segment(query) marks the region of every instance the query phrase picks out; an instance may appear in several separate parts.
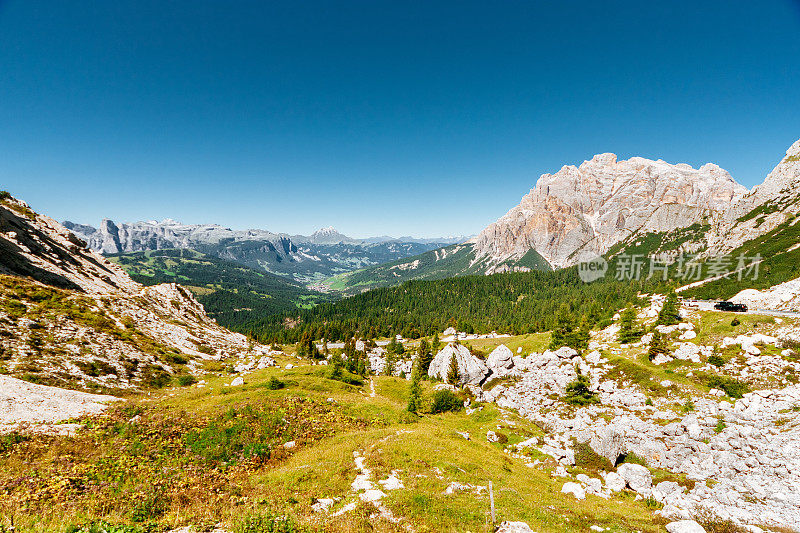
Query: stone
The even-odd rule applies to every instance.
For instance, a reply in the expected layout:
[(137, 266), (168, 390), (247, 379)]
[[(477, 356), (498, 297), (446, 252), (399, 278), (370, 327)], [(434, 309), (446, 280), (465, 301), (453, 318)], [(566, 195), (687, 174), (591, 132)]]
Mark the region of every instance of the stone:
[(572, 482), (568, 482), (563, 485), (561, 492), (565, 494), (571, 494), (577, 499), (581, 500), (585, 499), (585, 491), (581, 485), (577, 483)]
[(652, 476), (649, 470), (645, 467), (641, 465), (628, 463), (623, 463), (617, 468), (617, 472), (625, 481), (628, 487), (644, 497), (649, 497), (652, 492)]
[(534, 533), (527, 523), (519, 521), (503, 521), (495, 532), (496, 533)]
[(499, 438), (497, 434), (493, 431), (489, 429), (486, 436), (487, 442), (494, 443), (494, 442), (498, 442)]
[(617, 492), (622, 491), (625, 487), (626, 483), (624, 479), (618, 473), (614, 472), (609, 472), (604, 475), (606, 489), (607, 488), (611, 492)]
[(668, 533), (706, 533), (705, 529), (693, 520), (682, 520), (674, 522), (666, 524), (666, 529)]
[(233, 386), (241, 386), (244, 384), (244, 380), (243, 377), (240, 376), (233, 379), (230, 385)]
[(501, 344), (489, 354), (486, 360), (486, 366), (494, 372), (506, 371), (514, 367), (513, 354), (509, 348), (502, 344)]
[(452, 358), (455, 357), (458, 366), (459, 378), (459, 384), (480, 384), (488, 376), (490, 372), (484, 362), (472, 355), (466, 347), (460, 344), (451, 343), (446, 346), (436, 354), (431, 363), (428, 372), (429, 376), (446, 381)]
[(608, 460), (614, 466), (623, 449), (624, 436), (617, 429), (606, 426), (597, 429), (588, 444), (594, 452)]

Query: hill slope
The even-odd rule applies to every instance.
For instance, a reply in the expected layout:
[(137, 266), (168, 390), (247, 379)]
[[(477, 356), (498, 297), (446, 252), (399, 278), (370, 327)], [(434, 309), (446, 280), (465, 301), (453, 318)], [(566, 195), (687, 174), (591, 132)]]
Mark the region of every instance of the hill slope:
[(133, 281), (121, 268), (90, 250), (67, 229), (48, 217), (35, 213), (23, 202), (6, 195), (0, 202), (0, 369), (5, 373), (35, 382), (77, 388), (107, 390), (130, 389), (166, 385), (175, 375), (192, 373), (204, 360), (237, 357), (244, 353), (265, 354), (266, 348), (250, 343), (243, 335), (225, 330), (207, 316), (202, 306), (188, 291), (172, 283), (145, 287)]
[(242, 324), (263, 316), (295, 310), (299, 307), (311, 305), (329, 299), (325, 295), (305, 289), (301, 284), (261, 271), (257, 271), (237, 263), (202, 254), (190, 249), (168, 249), (164, 250), (109, 255), (105, 257), (110, 261), (119, 265), (137, 282), (147, 285), (166, 283), (180, 283), (190, 290), (204, 307), (209, 316), (213, 318), (222, 326), (235, 329)]

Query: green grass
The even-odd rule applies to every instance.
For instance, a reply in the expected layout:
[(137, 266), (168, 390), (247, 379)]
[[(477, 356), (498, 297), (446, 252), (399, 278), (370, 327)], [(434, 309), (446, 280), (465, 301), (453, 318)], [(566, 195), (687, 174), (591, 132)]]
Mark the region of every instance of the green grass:
[[(398, 469), (406, 488), (390, 492), (384, 503), (416, 531), (484, 531), (488, 509), (488, 495), (467, 492), (449, 496), (442, 493), (451, 481), (484, 486), (493, 482), (498, 520), (525, 520), (538, 532), (572, 532), (596, 524), (618, 531), (658, 531), (647, 506), (626, 496), (609, 501), (590, 496), (582, 503), (560, 493), (561, 482), (542, 470), (532, 469), (504, 453), (500, 444), (485, 442), (486, 431), (501, 431), (512, 443), (543, 432), (536, 425), (490, 405), (468, 417), (465, 413), (424, 414), (410, 422), (404, 415), (409, 381), (391, 377), (374, 377), (376, 397), (369, 397), (369, 382), (360, 388), (325, 378), (317, 366), (301, 366), (290, 370), (272, 368), (249, 374), (243, 387), (225, 387), (231, 376), (206, 374), (207, 386), (184, 388), (129, 401), (108, 416), (88, 419), (89, 429), (75, 437), (32, 437), (23, 441), (11, 441), (0, 453), (0, 521), (13, 514), (18, 531), (88, 531), (102, 520), (121, 531), (143, 531), (148, 527), (221, 524), (243, 533), (285, 515), (293, 530), (336, 531), (395, 530), (387, 521), (371, 518), (372, 508), (360, 503), (356, 510), (321, 524), (310, 506), (317, 497), (340, 497), (339, 508), (354, 497), (349, 487), (356, 475), (352, 452), (360, 452), (378, 480)], [(423, 380), (424, 397), (430, 400), (433, 384)], [(296, 441), (295, 449), (284, 450), (283, 442)], [(473, 437), (468, 442), (455, 431), (467, 432)], [(8, 485), (11, 479), (27, 479), (27, 483)], [(272, 388), (275, 379), (286, 386)]]

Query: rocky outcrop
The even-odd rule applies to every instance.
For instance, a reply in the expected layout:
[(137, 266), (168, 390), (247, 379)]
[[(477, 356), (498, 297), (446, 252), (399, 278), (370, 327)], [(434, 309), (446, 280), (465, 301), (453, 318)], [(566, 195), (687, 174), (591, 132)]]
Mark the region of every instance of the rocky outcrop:
[(795, 312), (800, 311), (800, 277), (763, 290), (751, 289), (746, 289), (741, 291), (734, 296), (730, 300), (736, 303), (742, 303), (753, 309), (763, 309), (772, 310), (791, 311)]
[(476, 258), (489, 257), (495, 265), (511, 258), (520, 258), (533, 248), (554, 267), (564, 267), (607, 252), (610, 247), (635, 233), (668, 231), (708, 219), (721, 216), (722, 212), (745, 195), (748, 190), (735, 182), (726, 171), (711, 163), (696, 169), (684, 164), (674, 164), (637, 157), (621, 161), (613, 154), (600, 154), (576, 167), (567, 165), (554, 174), (544, 174), (522, 202), (474, 238)]
[(459, 380), (459, 384), (471, 384), (476, 385), (481, 383), (488, 376), (490, 372), (486, 365), (469, 351), (465, 346), (458, 344), (451, 343), (446, 346), (436, 354), (429, 367), (429, 376), (446, 381), (450, 367), (452, 358), (455, 358), (458, 366)]
[(0, 356), (0, 365), (4, 373), (28, 377), (42, 383), (81, 388), (116, 390), (143, 387), (164, 383), (182, 367), (191, 372), (200, 359), (226, 359), (266, 355), (269, 350), (217, 325), (190, 292), (175, 284), (166, 284), (144, 287), (132, 281), (122, 269), (86, 247), (85, 243), (66, 228), (48, 217), (33, 212), (24, 202), (11, 198), (0, 202)]

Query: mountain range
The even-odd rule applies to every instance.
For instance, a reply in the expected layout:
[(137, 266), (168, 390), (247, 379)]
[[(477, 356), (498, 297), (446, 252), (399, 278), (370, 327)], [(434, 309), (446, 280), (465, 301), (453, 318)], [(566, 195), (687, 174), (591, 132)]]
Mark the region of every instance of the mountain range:
[(762, 184), (749, 191), (718, 166), (710, 163), (696, 169), (686, 164), (673, 164), (636, 157), (621, 161), (611, 153), (599, 154), (577, 166), (569, 165), (552, 174), (544, 174), (521, 202), (470, 240), (455, 245), (336, 276), (330, 286), (345, 292), (358, 292), (373, 287), (394, 285), (412, 279), (438, 279), (461, 275), (564, 268), (594, 257), (615, 255), (650, 235), (661, 235), (662, 244), (675, 241), (668, 235), (692, 227), (691, 235), (684, 231), (676, 248), (662, 247), (654, 251), (676, 254), (682, 251), (698, 253), (705, 257), (729, 252), (775, 229), (800, 212), (800, 140), (790, 147)]
[(333, 275), (387, 262), (417, 254), (466, 239), (466, 237), (455, 237), (426, 239), (379, 237), (367, 239), (356, 239), (343, 235), (331, 227), (321, 229), (308, 236), (277, 233), (259, 229), (235, 230), (214, 224), (183, 224), (171, 219), (129, 223), (117, 223), (105, 218), (97, 228), (65, 221), (63, 225), (86, 242), (90, 248), (104, 254), (117, 254), (169, 249), (192, 249), (209, 256), (236, 262), (255, 269), (268, 272), (308, 284), (317, 283)]

